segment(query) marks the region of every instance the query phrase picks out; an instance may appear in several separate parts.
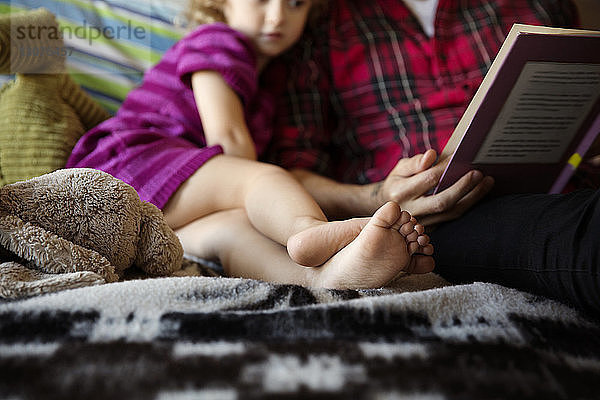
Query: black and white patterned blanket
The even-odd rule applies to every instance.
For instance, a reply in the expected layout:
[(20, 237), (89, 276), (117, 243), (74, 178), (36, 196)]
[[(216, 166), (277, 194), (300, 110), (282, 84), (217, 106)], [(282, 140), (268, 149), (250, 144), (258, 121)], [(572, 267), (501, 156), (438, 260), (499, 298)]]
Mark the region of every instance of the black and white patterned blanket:
[(312, 290), (297, 286), (275, 285), (251, 280), (209, 277), (189, 277), (136, 280), (83, 288), (17, 301), (0, 302), (0, 399), (303, 399), (307, 398), (358, 399), (600, 399), (600, 326), (568, 307), (552, 301), (491, 284), (478, 283), (402, 293), (394, 290), (348, 291)]

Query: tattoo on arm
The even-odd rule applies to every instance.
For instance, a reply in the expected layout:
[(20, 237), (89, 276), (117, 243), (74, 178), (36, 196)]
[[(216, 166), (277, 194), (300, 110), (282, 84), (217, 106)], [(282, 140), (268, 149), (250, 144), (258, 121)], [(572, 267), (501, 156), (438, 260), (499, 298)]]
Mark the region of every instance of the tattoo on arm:
[(382, 184), (382, 182), (377, 182), (379, 183), (374, 184), (371, 193), (371, 197), (373, 198), (377, 198), (379, 195), (381, 190)]

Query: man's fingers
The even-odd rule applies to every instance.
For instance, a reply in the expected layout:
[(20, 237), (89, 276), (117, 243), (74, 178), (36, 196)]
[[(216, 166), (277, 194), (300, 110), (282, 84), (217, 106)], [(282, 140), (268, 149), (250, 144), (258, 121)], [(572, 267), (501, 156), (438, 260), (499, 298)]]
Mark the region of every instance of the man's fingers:
[(435, 163), (437, 158), (437, 154), (434, 150), (430, 149), (423, 153), (422, 155), (419, 166), (419, 172), (424, 171), (429, 168)]
[[(398, 195), (406, 199), (418, 199), (417, 203), (420, 203), (425, 200), (422, 196), (423, 196), (435, 188), (438, 183), (445, 168), (445, 166), (436, 164), (426, 170), (405, 179), (398, 186), (397, 191)], [(430, 203), (425, 202), (422, 207), (416, 206), (420, 209), (424, 209), (423, 211), (427, 214), (427, 209), (432, 205), (430, 200)], [(425, 198), (429, 200), (432, 196)]]
[[(416, 216), (428, 218), (424, 221), (438, 221), (452, 219), (453, 215), (457, 216), (471, 206), (489, 191), (489, 184), (480, 186), (484, 176), (478, 171), (472, 171), (464, 175), (454, 184), (440, 193), (431, 196), (427, 195), (437, 184), (445, 168), (447, 160), (443, 160), (437, 164), (433, 165), (436, 157), (435, 151), (428, 151), (423, 154), (399, 161), (384, 183), (385, 189), (385, 200), (392, 200), (398, 202), (404, 208)], [(462, 208), (456, 208), (457, 204), (461, 204)]]
[(586, 162), (595, 167), (599, 167), (600, 165), (600, 156), (595, 156), (586, 160)]
[(424, 153), (420, 154), (407, 158), (401, 158), (388, 176), (395, 175), (405, 177), (410, 177), (431, 167), (435, 161), (437, 156), (435, 150), (428, 150)]
[(465, 194), (458, 198), (454, 198), (455, 201), (453, 206), (441, 212), (429, 214), (419, 217), (419, 221), (422, 225), (429, 226), (455, 219), (459, 217), (482, 199), (493, 187), (494, 182), (492, 177), (486, 177)]
[(429, 192), (436, 185), (439, 180), (440, 175), (435, 170), (429, 169), (429, 170), (422, 172), (411, 177), (404, 178), (390, 183), (389, 191), (390, 199), (406, 206), (411, 203), (416, 199), (420, 200), (417, 203), (422, 200), (422, 196)]
[(471, 171), (461, 177), (458, 181), (448, 188), (434, 195), (428, 196), (421, 199), (419, 208), (424, 208), (421, 210), (416, 210), (412, 211), (412, 214), (418, 216), (423, 214), (425, 215), (446, 213), (454, 209), (459, 201), (466, 196), (480, 184), (484, 178), (481, 172), (477, 171)]
[(454, 210), (453, 209), (454, 218), (459, 217), (472, 207), (487, 195), (493, 187), (494, 181), (492, 177), (485, 177), (484, 180), (464, 196), (458, 201)]

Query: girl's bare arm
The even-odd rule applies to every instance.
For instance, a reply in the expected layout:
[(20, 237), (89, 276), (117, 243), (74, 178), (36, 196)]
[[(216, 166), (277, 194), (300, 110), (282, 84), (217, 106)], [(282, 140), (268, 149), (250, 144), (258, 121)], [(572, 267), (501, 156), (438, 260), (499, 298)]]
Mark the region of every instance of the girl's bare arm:
[(239, 97), (225, 81), (219, 73), (215, 71), (206, 70), (197, 72), (192, 75), (192, 86), (196, 103), (201, 119), (205, 137), (208, 145), (214, 145), (218, 144), (222, 146), (225, 154), (255, 160), (257, 158), (255, 146), (246, 123), (242, 103)]

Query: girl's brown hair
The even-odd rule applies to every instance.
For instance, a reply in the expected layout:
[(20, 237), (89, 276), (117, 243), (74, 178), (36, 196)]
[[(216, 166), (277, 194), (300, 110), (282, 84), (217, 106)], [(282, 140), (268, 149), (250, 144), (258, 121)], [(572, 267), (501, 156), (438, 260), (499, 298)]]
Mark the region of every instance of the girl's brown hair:
[[(190, 26), (192, 27), (203, 24), (215, 22), (226, 22), (222, 11), (222, 7), (224, 0), (190, 0), (186, 16)], [(309, 16), (309, 22), (313, 21), (325, 11), (329, 0), (312, 0), (312, 4)]]

